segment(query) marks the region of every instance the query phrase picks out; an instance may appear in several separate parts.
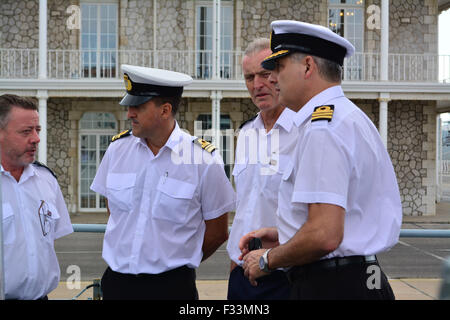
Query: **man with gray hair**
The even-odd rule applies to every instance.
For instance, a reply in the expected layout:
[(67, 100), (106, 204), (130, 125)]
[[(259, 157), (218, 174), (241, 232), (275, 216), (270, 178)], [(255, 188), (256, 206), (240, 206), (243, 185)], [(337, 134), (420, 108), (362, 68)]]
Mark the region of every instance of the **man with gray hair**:
[(54, 240), (69, 234), (73, 232), (68, 212), (58, 183), (52, 171), (42, 164), (34, 160), (38, 148), (40, 127), (37, 106), (33, 100), (9, 94), (0, 96), (0, 139), (1, 159), (0, 176), (2, 187), (3, 232), (5, 272), (5, 299), (24, 300), (47, 299), (47, 294), (57, 287), (60, 277), (60, 268), (54, 248)]
[(270, 72), (261, 67), (262, 60), (271, 53), (269, 39), (259, 38), (250, 43), (245, 52), (242, 65), (246, 85), (252, 101), (258, 108), (260, 112), (253, 118), (243, 123), (237, 142), (235, 166), (233, 172), (237, 194), (237, 209), (228, 242), (227, 248), (231, 261), (231, 271), (229, 279), (228, 296), (229, 300), (252, 299), (287, 299), (289, 295), (289, 287), (287, 279), (283, 271), (276, 271), (265, 277), (259, 279), (256, 287), (252, 286), (244, 274), (241, 260), (239, 260), (240, 252), (238, 244), (241, 237), (250, 231), (265, 227), (274, 227), (276, 223), (276, 217), (278, 189), (284, 169), (287, 163), (289, 154), (295, 144), (296, 135), (292, 129), (293, 125), (292, 118), (295, 113), (279, 103), (277, 90), (269, 80)]

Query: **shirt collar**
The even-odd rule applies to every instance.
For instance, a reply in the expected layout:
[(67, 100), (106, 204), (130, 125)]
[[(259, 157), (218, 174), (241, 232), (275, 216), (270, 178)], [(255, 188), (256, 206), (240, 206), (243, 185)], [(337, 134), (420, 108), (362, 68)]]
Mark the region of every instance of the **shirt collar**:
[(176, 120), (175, 121), (175, 126), (165, 145), (167, 147), (171, 149), (172, 150), (179, 144), (182, 139), (183, 133), (178, 124)]
[(307, 119), (313, 114), (314, 108), (325, 104), (329, 101), (338, 97), (345, 96), (341, 86), (337, 85), (329, 88), (323, 91), (316, 95), (305, 104), (296, 114), (294, 118), (294, 124), (298, 127)]
[[(38, 175), (38, 173), (36, 169), (35, 169), (33, 165), (29, 164), (30, 165), (26, 165), (24, 169), (20, 178), (19, 183), (21, 183), (25, 181), (29, 178), (35, 175)], [(12, 177), (11, 173), (10, 172), (5, 170), (3, 166), (0, 163), (0, 173), (8, 175)]]
[[(175, 126), (164, 146), (159, 149), (161, 150), (165, 147), (167, 147), (173, 150), (176, 145), (178, 145), (182, 138), (183, 132), (180, 128), (176, 120), (175, 121)], [(143, 138), (137, 138), (137, 143), (139, 143), (143, 145), (148, 148), (147, 141)]]
[[(293, 124), (293, 119), (295, 115), (295, 112), (286, 107), (280, 115), (274, 125), (272, 129), (277, 127), (278, 126), (282, 127), (282, 128), (288, 132), (290, 132), (292, 128)], [(261, 112), (259, 112), (254, 122), (253, 123), (253, 128), (255, 128), (264, 129), (264, 125), (263, 120), (261, 116)]]

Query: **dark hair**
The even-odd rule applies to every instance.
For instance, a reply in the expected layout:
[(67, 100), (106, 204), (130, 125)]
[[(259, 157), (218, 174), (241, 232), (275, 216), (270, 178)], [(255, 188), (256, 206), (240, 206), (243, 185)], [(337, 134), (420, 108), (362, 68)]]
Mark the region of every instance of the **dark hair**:
[(171, 104), (172, 108), (172, 114), (175, 118), (176, 113), (178, 112), (179, 106), (181, 102), (181, 96), (177, 96), (167, 97), (157, 96), (152, 99), (155, 103), (157, 106), (161, 106), (162, 104), (167, 103)]
[(39, 111), (36, 103), (33, 99), (19, 96), (11, 94), (5, 94), (0, 96), (0, 127), (1, 129), (5, 128), (8, 122), (8, 117), (13, 107), (17, 107), (25, 109), (34, 110)]
[[(322, 58), (311, 55), (317, 65), (318, 71), (322, 78), (330, 82), (341, 82), (343, 73), (343, 69), (338, 63)], [(308, 54), (297, 52), (295, 52), (290, 55), (294, 60), (299, 62), (303, 60)]]

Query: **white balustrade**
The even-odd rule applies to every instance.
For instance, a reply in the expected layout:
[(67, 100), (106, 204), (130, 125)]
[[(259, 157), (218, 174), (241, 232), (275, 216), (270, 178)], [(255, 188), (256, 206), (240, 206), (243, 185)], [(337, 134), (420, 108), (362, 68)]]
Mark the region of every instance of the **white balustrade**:
[[(211, 50), (160, 50), (156, 51), (148, 50), (48, 50), (47, 69), (48, 79), (120, 78), (120, 64), (127, 64), (137, 65), (171, 70), (188, 74), (197, 79), (212, 79), (212, 63), (213, 55)], [(450, 83), (450, 55), (414, 54), (391, 54), (389, 56), (389, 81), (410, 82), (443, 82)], [(0, 49), (0, 78), (38, 78), (38, 49)], [(353, 57), (346, 59), (344, 66), (344, 80), (351, 81), (378, 81), (380, 77), (380, 53), (356, 53)], [(222, 51), (220, 61), (220, 79), (243, 80), (241, 65), (243, 53), (242, 51)]]

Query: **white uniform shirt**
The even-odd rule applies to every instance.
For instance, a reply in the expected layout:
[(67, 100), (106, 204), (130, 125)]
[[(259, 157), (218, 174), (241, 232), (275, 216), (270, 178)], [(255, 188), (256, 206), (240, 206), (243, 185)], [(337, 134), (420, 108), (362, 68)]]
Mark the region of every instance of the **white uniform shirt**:
[(205, 220), (213, 219), (235, 209), (235, 195), (231, 184), (225, 174), (222, 160), (216, 150), (211, 154), (192, 142), (193, 137), (181, 130), (177, 124), (165, 145), (161, 148), (155, 157), (144, 140), (131, 135), (120, 139), (112, 143), (107, 150), (95, 177), (91, 189), (107, 197), (111, 215), (108, 221), (103, 244), (103, 257), (112, 270), (122, 273), (135, 274), (143, 273), (156, 274), (186, 265), (192, 268), (198, 267), (202, 258), (202, 247), (205, 229)]
[[(285, 243), (300, 229), (308, 218), (308, 203), (325, 203), (337, 205), (345, 209), (345, 223), (343, 240), (338, 249), (323, 258), (329, 258), (337, 256), (370, 255), (385, 251), (395, 245), (398, 241), (402, 217), (402, 207), (396, 178), (390, 158), (373, 123), (361, 110), (345, 97), (340, 86), (334, 86), (313, 97), (296, 115), (294, 121), (299, 130), (298, 144), (292, 158), (293, 160), (285, 171), (280, 185), (278, 221), (279, 237), (280, 243)], [(311, 122), (311, 116), (316, 106), (334, 105), (334, 114), (331, 121), (323, 120)]]
[(252, 121), (242, 127), (237, 143), (235, 162), (233, 173), (237, 192), (237, 208), (227, 246), (228, 254), (233, 261), (241, 265), (242, 261), (238, 260), (240, 252), (238, 245), (241, 237), (249, 232), (265, 227), (274, 227), (277, 223), (278, 191), (282, 175), (296, 144), (297, 131), (293, 124), (295, 114), (292, 110), (285, 108), (270, 131), (266, 132), (263, 121), (260, 114)]
[[(45, 168), (34, 165), (28, 165), (24, 170), (18, 183), (12, 175), (1, 167), (3, 223), (5, 277), (5, 293), (6, 299), (19, 299), (28, 300), (41, 298), (57, 287), (60, 279), (60, 268), (54, 248), (54, 240), (73, 232), (73, 230), (65, 203), (57, 181), (49, 171)], [(46, 202), (42, 205), (44, 216), (38, 214), (42, 201)]]

